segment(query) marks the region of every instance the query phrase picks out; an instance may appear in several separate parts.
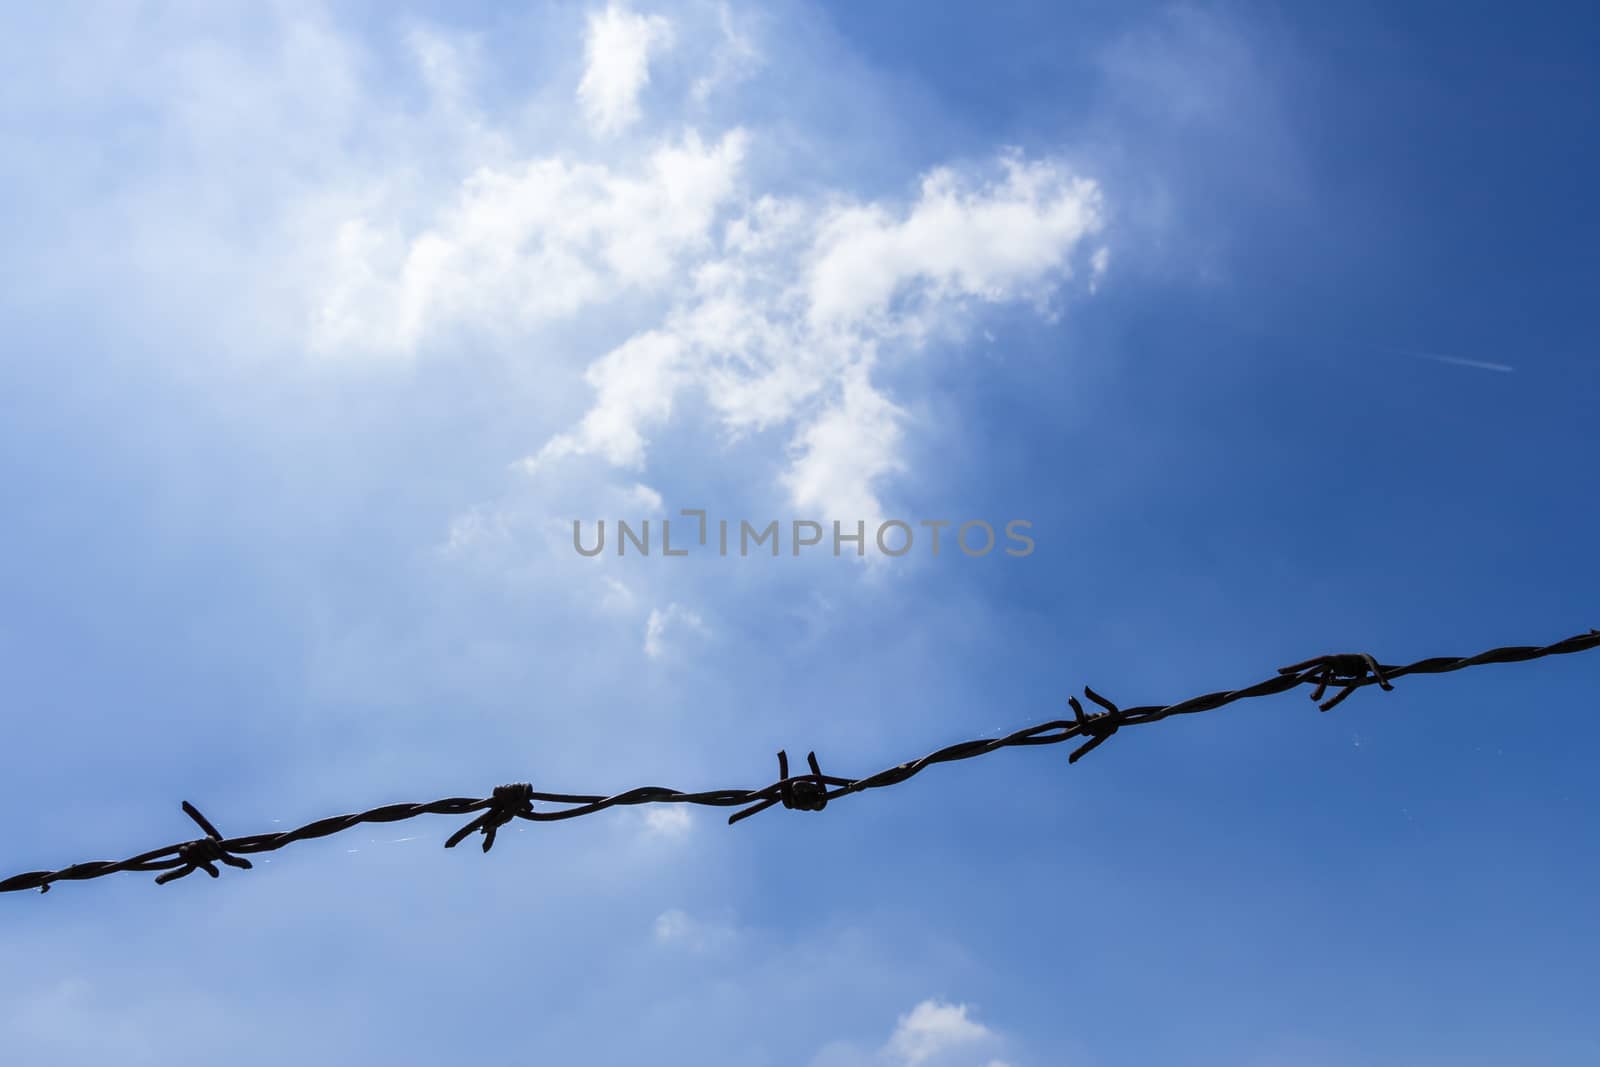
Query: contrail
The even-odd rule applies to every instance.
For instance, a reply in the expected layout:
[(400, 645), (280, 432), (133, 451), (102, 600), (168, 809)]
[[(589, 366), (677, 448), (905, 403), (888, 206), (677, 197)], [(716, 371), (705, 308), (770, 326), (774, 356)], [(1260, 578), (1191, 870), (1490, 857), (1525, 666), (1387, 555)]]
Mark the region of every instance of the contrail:
[(1516, 368), (1504, 364), (1445, 355), (1415, 351), (1384, 346), (1384, 350), (1417, 358), (1430, 360), (1446, 364), (1470, 367), (1504, 373), (1512, 373)]

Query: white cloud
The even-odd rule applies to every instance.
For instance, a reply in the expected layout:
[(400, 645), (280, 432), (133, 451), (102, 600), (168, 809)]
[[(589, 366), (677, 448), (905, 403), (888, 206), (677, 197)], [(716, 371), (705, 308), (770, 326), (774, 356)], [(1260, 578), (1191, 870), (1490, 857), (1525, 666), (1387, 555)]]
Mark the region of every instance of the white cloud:
[(1008, 1063), (995, 1054), (1007, 1043), (1001, 1035), (969, 1016), (970, 1006), (931, 998), (918, 1003), (908, 1013), (901, 1015), (887, 1042), (875, 1051), (854, 1042), (836, 1041), (826, 1046), (812, 1059), (810, 1067), (1009, 1067)]
[(653, 835), (672, 840), (679, 840), (687, 836), (693, 825), (692, 814), (683, 805), (651, 805), (644, 813), (644, 819), (647, 830)]
[(937, 168), (923, 179), (920, 198), (903, 220), (894, 219), (878, 204), (839, 210), (825, 221), (809, 283), (809, 314), (814, 326), (853, 325), (885, 315), (891, 299), (910, 285), (921, 284), (936, 301), (970, 296), (996, 302), (1042, 292), (1055, 277), (1067, 275), (1067, 258), (1081, 239), (1100, 228), (1100, 190), (1091, 180), (1071, 176), (1055, 164), (1002, 156), (1005, 179), (974, 190), (951, 169)]
[(911, 1012), (901, 1017), (885, 1049), (894, 1060), (909, 1067), (916, 1067), (946, 1052), (978, 1043), (995, 1035), (988, 1028), (968, 1017), (968, 1006), (952, 1004), (936, 1000), (925, 1000), (914, 1007)]
[(865, 367), (857, 365), (846, 370), (838, 398), (800, 430), (794, 442), (794, 461), (782, 478), (796, 507), (806, 514), (819, 514), (847, 521), (864, 522), (867, 530), (875, 530), (883, 516), (872, 489), (887, 474), (905, 468), (897, 453), (904, 413), (870, 385)]
[(713, 94), (734, 84), (751, 75), (759, 66), (762, 60), (761, 53), (747, 32), (739, 26), (727, 4), (721, 4), (718, 13), (721, 41), (713, 51), (711, 71), (697, 79), (692, 86), (691, 95), (694, 101), (702, 104)]
[[(668, 282), (682, 254), (706, 242), (716, 210), (731, 193), (747, 137), (736, 128), (708, 146), (693, 130), (677, 142), (659, 145), (633, 174), (601, 164), (578, 163), (555, 157), (530, 159), (510, 167), (482, 166), (465, 179), (430, 227), (411, 237), (398, 225), (359, 217), (347, 220), (336, 233), (332, 266), (312, 331), (312, 345), (321, 352), (378, 351), (409, 353), (442, 327), (463, 325), (488, 332), (525, 331), (546, 322), (571, 318), (590, 305), (609, 300), (630, 289), (649, 291)], [(603, 366), (591, 374), (591, 382), (601, 389), (608, 370)], [(605, 453), (622, 463), (630, 453), (626, 445)], [(658, 414), (646, 404), (635, 418)]]
[(466, 97), (472, 72), (471, 58), (460, 45), (435, 29), (415, 25), (406, 35), (406, 40), (425, 84), (436, 102), (448, 106), (460, 104)]
[(658, 941), (668, 942), (681, 939), (690, 927), (690, 918), (680, 910), (673, 909), (660, 914), (655, 921), (655, 936)]
[(612, 134), (627, 128), (640, 118), (639, 96), (649, 81), (649, 68), (652, 56), (673, 44), (672, 26), (664, 17), (637, 15), (613, 4), (589, 17), (586, 44), (586, 69), (577, 91), (578, 98), (590, 123), (598, 134)]
[(608, 612), (623, 614), (631, 612), (636, 602), (636, 597), (630, 588), (624, 583), (613, 577), (607, 575), (602, 578), (605, 591), (600, 600), (601, 609)]
[(1091, 294), (1096, 291), (1108, 268), (1110, 251), (1107, 247), (1102, 246), (1095, 251), (1091, 258), (1092, 275), (1089, 284)]
[(644, 650), (651, 659), (662, 659), (670, 650), (669, 634), (686, 630), (695, 633), (706, 633), (707, 629), (699, 615), (677, 603), (671, 603), (664, 609), (652, 609), (647, 619)]
[(617, 466), (638, 466), (643, 462), (647, 443), (642, 431), (668, 418), (684, 367), (682, 340), (668, 333), (650, 331), (635, 336), (591, 365), (584, 377), (599, 396), (574, 432), (553, 437), (527, 465), (532, 471), (547, 460), (577, 454), (598, 454)]
[(694, 952), (707, 952), (725, 947), (736, 939), (737, 931), (726, 923), (696, 918), (676, 908), (660, 913), (654, 924), (654, 936), (658, 943), (687, 949)]
[(641, 483), (637, 483), (626, 492), (626, 498), (630, 504), (650, 514), (657, 514), (661, 512), (663, 507), (663, 499), (660, 493), (654, 489)]
[[(923, 178), (918, 199), (904, 210), (883, 203), (843, 204), (758, 196), (723, 228), (719, 252), (697, 261), (691, 291), (680, 298), (663, 322), (632, 337), (592, 364), (588, 376), (597, 396), (576, 430), (556, 436), (537, 454), (536, 463), (560, 456), (594, 454), (618, 466), (639, 467), (648, 455), (648, 432), (671, 418), (675, 393), (690, 387), (703, 391), (728, 434), (791, 425), (790, 465), (781, 478), (796, 509), (825, 518), (874, 521), (883, 511), (877, 493), (887, 476), (904, 468), (899, 453), (905, 412), (873, 383), (872, 371), (886, 349), (913, 354), (971, 302), (1044, 301), (1070, 274), (1082, 241), (1103, 227), (1102, 190), (1057, 162), (1000, 156), (990, 178), (939, 168)], [(1097, 253), (1089, 262), (1097, 277), (1106, 259)]]
[(496, 543), (503, 543), (510, 537), (510, 531), (504, 515), (494, 510), (483, 508), (475, 508), (458, 516), (451, 521), (446, 542), (440, 549), (442, 554), (452, 557), (458, 557)]

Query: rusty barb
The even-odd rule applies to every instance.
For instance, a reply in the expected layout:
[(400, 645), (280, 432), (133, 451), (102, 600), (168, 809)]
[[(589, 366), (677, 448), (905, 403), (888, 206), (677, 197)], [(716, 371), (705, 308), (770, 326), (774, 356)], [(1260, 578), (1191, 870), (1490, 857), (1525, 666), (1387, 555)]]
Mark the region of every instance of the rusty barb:
[[(445, 840), (445, 848), (453, 848), (474, 832), (482, 832), (484, 853), (492, 848), (498, 830), (513, 820), (556, 821), (589, 815), (612, 807), (659, 803), (739, 808), (728, 820), (731, 825), (780, 804), (790, 810), (820, 812), (840, 797), (902, 783), (932, 765), (969, 759), (1005, 748), (1056, 744), (1075, 739), (1086, 739), (1067, 758), (1072, 765), (1123, 728), (1157, 722), (1174, 715), (1211, 711), (1236, 701), (1280, 693), (1306, 684), (1314, 687), (1310, 698), (1327, 712), (1358, 689), (1373, 685), (1392, 692), (1392, 681), (1408, 675), (1445, 673), (1483, 664), (1518, 662), (1600, 648), (1600, 630), (1592, 630), (1546, 646), (1506, 646), (1463, 658), (1435, 657), (1403, 666), (1382, 665), (1368, 653), (1344, 653), (1319, 656), (1278, 670), (1277, 674), (1249, 687), (1200, 695), (1175, 704), (1122, 708), (1086, 686), (1084, 696), (1102, 710), (1088, 714), (1076, 698), (1067, 698), (1074, 717), (1040, 723), (1005, 736), (962, 742), (860, 779), (824, 775), (814, 752), (807, 754), (809, 773), (791, 776), (786, 752), (778, 752), (778, 781), (759, 789), (727, 789), (688, 793), (653, 785), (609, 796), (536, 792), (528, 782), (497, 786), (488, 798), (447, 798), (426, 803), (385, 805), (364, 812), (321, 819), (290, 831), (227, 839), (187, 800), (181, 808), (204, 832), (205, 837), (160, 848), (125, 860), (83, 862), (59, 870), (24, 873), (0, 881), (0, 892), (36, 889), (46, 893), (54, 882), (86, 880), (120, 872), (161, 871), (155, 881), (164, 885), (200, 870), (217, 879), (219, 863), (240, 869), (253, 868), (242, 855), (274, 851), (294, 842), (336, 834), (359, 824), (400, 821), (424, 815), (476, 816)], [(534, 803), (558, 806), (553, 810), (535, 810)], [(1330, 688), (1339, 691), (1324, 702)]]
[(786, 751), (780, 750), (777, 755), (779, 767), (779, 782), (751, 796), (761, 798), (757, 803), (729, 817), (728, 822), (730, 826), (781, 802), (786, 809), (808, 811), (823, 811), (830, 797), (827, 788), (831, 785), (847, 789), (856, 783), (851, 780), (823, 775), (815, 752), (808, 753), (807, 760), (812, 774), (791, 778)]
[(1386, 671), (1371, 655), (1364, 653), (1347, 653), (1324, 656), (1279, 669), (1280, 674), (1297, 675), (1297, 681), (1312, 682), (1317, 686), (1310, 697), (1313, 702), (1321, 701), (1324, 694), (1330, 686), (1343, 687), (1334, 698), (1319, 704), (1320, 710), (1325, 712), (1335, 707), (1358, 688), (1375, 682), (1385, 691), (1392, 691), (1393, 687), (1387, 680)]
[(1084, 690), (1085, 696), (1105, 710), (1098, 714), (1086, 715), (1080, 703), (1073, 697), (1068, 698), (1069, 705), (1073, 711), (1080, 736), (1087, 736), (1091, 739), (1072, 752), (1068, 759), (1069, 765), (1073, 764), (1112, 736), (1122, 723), (1122, 712), (1117, 706), (1086, 686)]

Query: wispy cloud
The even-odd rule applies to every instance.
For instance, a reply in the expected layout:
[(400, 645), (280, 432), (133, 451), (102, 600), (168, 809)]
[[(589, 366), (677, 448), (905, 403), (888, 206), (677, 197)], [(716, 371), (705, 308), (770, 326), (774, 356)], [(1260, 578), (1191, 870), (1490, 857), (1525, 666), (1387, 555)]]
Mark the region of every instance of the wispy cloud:
[(672, 646), (669, 635), (686, 631), (703, 635), (708, 630), (699, 614), (677, 603), (671, 603), (664, 609), (652, 609), (647, 620), (644, 644), (644, 652), (652, 659), (660, 659), (667, 655)]
[(737, 939), (737, 929), (725, 922), (700, 918), (689, 914), (680, 909), (670, 909), (657, 916), (654, 925), (654, 936), (658, 944), (683, 948), (693, 952), (707, 952), (727, 947)]
[(1414, 358), (1427, 360), (1449, 365), (1468, 367), (1503, 373), (1511, 373), (1516, 369), (1507, 364), (1434, 353), (1385, 346), (1383, 350)]

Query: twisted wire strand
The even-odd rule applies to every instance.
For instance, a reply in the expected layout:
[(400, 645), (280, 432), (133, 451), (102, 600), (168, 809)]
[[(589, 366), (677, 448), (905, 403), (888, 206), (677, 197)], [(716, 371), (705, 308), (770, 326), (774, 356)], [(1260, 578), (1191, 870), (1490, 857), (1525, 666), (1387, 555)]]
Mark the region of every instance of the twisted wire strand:
[[(89, 861), (57, 870), (27, 872), (0, 881), (0, 893), (36, 889), (46, 893), (54, 882), (93, 879), (120, 872), (159, 872), (156, 882), (161, 885), (202, 869), (212, 878), (219, 877), (218, 863), (244, 870), (253, 866), (243, 856), (279, 850), (295, 842), (330, 836), (361, 824), (397, 822), (425, 815), (477, 816), (444, 842), (451, 849), (475, 832), (483, 834), (482, 851), (489, 852), (498, 829), (516, 819), (547, 823), (589, 815), (614, 807), (661, 803), (740, 808), (728, 818), (730, 826), (774, 806), (816, 812), (842, 797), (905, 782), (930, 766), (974, 758), (1007, 748), (1059, 744), (1070, 740), (1085, 739), (1068, 757), (1073, 764), (1125, 727), (1155, 723), (1172, 716), (1214, 710), (1241, 700), (1269, 696), (1310, 684), (1321, 711), (1330, 710), (1358, 689), (1373, 685), (1392, 691), (1392, 681), (1412, 675), (1447, 673), (1479, 665), (1520, 662), (1600, 648), (1600, 630), (1592, 630), (1545, 646), (1504, 646), (1466, 657), (1433, 657), (1405, 665), (1383, 665), (1364, 652), (1323, 655), (1279, 669), (1275, 675), (1248, 687), (1205, 694), (1174, 704), (1121, 708), (1086, 686), (1084, 696), (1101, 710), (1087, 714), (1075, 696), (1067, 698), (1074, 718), (1052, 720), (1023, 728), (1005, 736), (957, 743), (856, 780), (824, 774), (814, 752), (807, 755), (809, 773), (791, 776), (786, 752), (778, 752), (779, 780), (762, 788), (688, 792), (648, 785), (612, 795), (540, 792), (526, 782), (499, 786), (486, 798), (452, 797), (425, 803), (395, 803), (357, 813), (327, 817), (288, 831), (226, 838), (187, 800), (181, 808), (204, 832), (204, 837), (152, 850), (121, 861)], [(555, 810), (535, 810), (534, 803), (560, 806)], [(1322, 700), (1329, 688), (1339, 690), (1331, 699)]]

